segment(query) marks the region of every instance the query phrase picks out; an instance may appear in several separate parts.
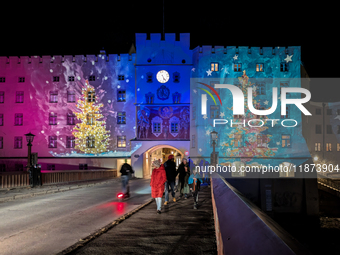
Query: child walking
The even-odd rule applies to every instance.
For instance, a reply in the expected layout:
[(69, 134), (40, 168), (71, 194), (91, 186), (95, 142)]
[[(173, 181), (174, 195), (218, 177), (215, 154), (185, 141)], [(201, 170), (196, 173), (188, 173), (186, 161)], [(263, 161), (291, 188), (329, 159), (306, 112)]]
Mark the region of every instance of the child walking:
[(198, 193), (200, 189), (200, 185), (202, 181), (202, 179), (200, 175), (198, 174), (196, 170), (193, 170), (193, 172), (190, 176), (188, 182), (188, 183), (190, 186), (193, 193), (194, 205), (194, 209), (197, 209), (198, 201)]

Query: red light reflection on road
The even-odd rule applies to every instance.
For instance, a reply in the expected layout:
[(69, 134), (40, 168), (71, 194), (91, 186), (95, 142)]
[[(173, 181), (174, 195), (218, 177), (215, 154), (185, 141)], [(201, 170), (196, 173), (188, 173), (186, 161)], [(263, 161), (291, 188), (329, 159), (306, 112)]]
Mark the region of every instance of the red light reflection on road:
[(121, 215), (125, 214), (126, 208), (126, 202), (109, 202), (101, 205), (97, 206), (98, 209), (106, 209), (111, 208), (112, 212), (117, 215)]

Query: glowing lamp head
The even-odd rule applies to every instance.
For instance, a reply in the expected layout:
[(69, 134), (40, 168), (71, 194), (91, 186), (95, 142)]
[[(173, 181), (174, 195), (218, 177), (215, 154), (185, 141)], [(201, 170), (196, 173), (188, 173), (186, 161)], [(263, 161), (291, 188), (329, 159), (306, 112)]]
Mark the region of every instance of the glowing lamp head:
[(313, 159), (315, 160), (313, 161), (317, 161), (318, 159), (318, 157), (316, 155)]

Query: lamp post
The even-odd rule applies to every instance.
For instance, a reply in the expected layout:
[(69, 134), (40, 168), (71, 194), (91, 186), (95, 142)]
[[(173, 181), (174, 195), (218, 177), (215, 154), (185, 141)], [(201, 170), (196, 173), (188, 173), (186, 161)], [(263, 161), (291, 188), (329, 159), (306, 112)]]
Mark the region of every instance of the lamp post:
[(28, 141), (27, 147), (28, 145), (28, 156), (27, 171), (29, 171), (31, 166), (31, 149), (32, 143), (34, 139), (34, 136), (36, 135), (31, 134), (31, 132), (27, 134), (25, 134), (26, 138), (27, 143)]
[(213, 131), (210, 133), (210, 137), (212, 142), (213, 150), (211, 160), (211, 165), (216, 166), (217, 162), (216, 161), (216, 155), (215, 148), (217, 140), (217, 134), (219, 134), (215, 131)]

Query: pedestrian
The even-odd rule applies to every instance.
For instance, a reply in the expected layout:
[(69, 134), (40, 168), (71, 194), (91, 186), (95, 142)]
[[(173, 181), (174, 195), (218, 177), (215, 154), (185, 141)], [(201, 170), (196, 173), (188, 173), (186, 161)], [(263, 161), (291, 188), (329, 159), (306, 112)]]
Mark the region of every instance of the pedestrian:
[(160, 214), (161, 212), (161, 208), (162, 198), (164, 190), (166, 180), (166, 174), (165, 169), (163, 164), (161, 164), (160, 160), (156, 160), (152, 162), (152, 166), (153, 170), (152, 171), (150, 184), (151, 188), (151, 194), (153, 198), (155, 198), (156, 203), (157, 207), (157, 213)]
[(123, 192), (125, 198), (130, 197), (129, 190), (129, 179), (131, 179), (131, 176), (134, 172), (131, 166), (127, 163), (127, 159), (125, 159), (125, 163), (121, 166), (120, 174), (121, 173), (122, 188)]
[(198, 203), (198, 193), (200, 189), (200, 184), (202, 183), (202, 179), (200, 175), (199, 175), (196, 170), (197, 169), (193, 170), (193, 174), (190, 175), (188, 182), (193, 193), (194, 203), (194, 209), (197, 209)]
[(164, 205), (167, 205), (169, 201), (169, 187), (171, 187), (171, 192), (173, 199), (174, 202), (176, 202), (175, 194), (175, 190), (174, 190), (177, 173), (176, 168), (176, 164), (174, 161), (174, 157), (172, 154), (168, 156), (168, 159), (164, 164), (165, 169), (166, 173), (167, 181), (165, 184), (165, 201)]
[(189, 192), (190, 192), (189, 188), (188, 181), (190, 174), (190, 170), (188, 162), (186, 158), (183, 158), (181, 163), (179, 166), (177, 171), (179, 176), (179, 183), (180, 197), (182, 197), (184, 193), (185, 198), (186, 200)]

